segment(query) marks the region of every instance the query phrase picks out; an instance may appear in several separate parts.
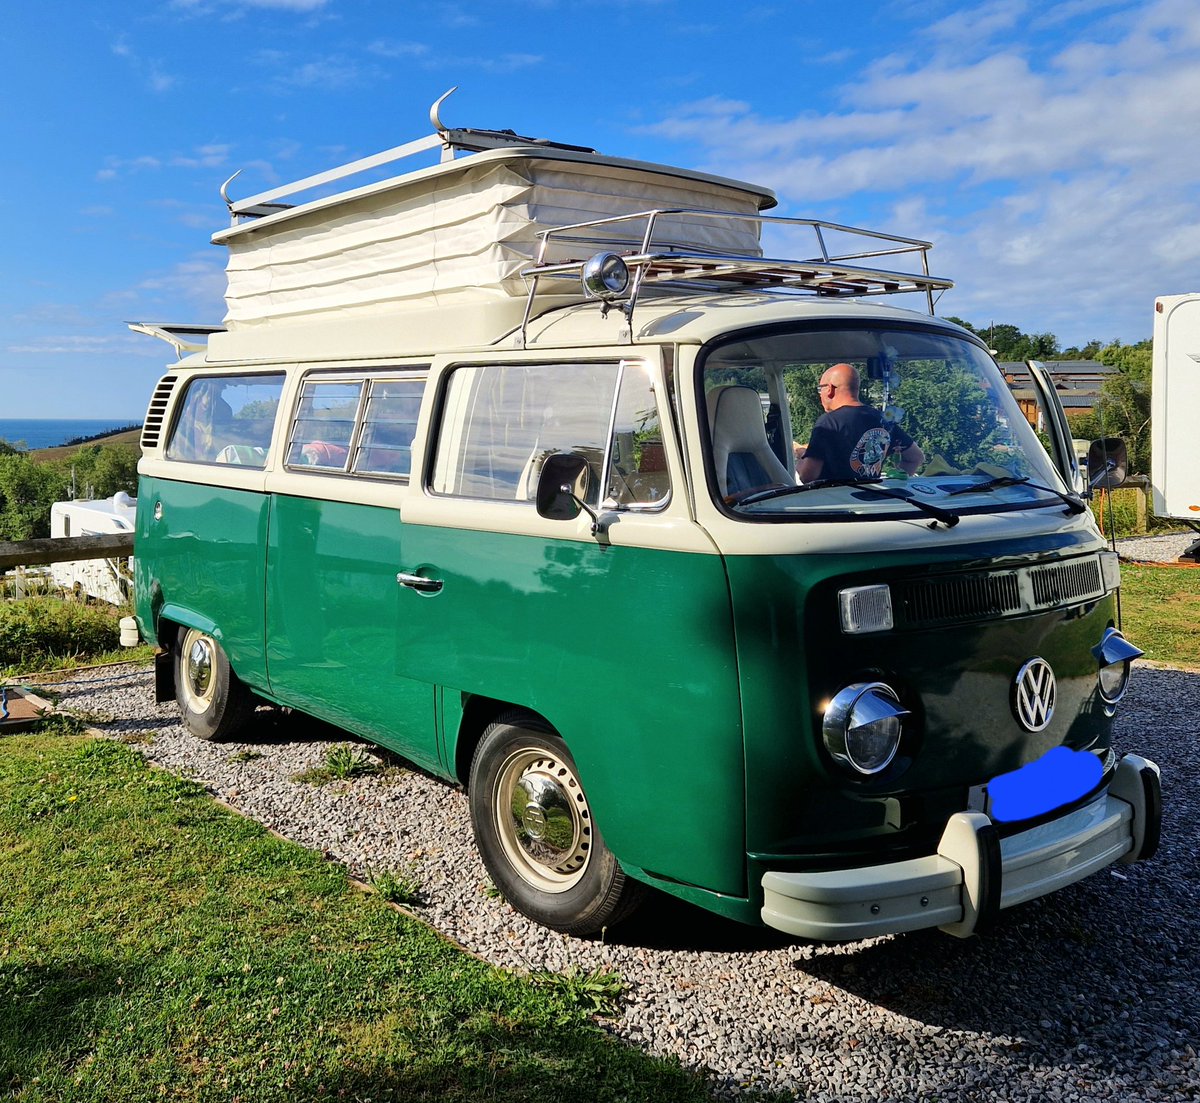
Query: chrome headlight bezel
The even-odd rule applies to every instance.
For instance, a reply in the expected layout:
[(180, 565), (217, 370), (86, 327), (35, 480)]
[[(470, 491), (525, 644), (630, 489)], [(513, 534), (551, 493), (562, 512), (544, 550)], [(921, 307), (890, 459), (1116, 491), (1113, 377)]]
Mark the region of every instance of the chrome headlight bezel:
[(824, 742), (829, 754), (838, 764), (862, 777), (876, 776), (888, 768), (898, 753), (903, 733), (903, 719), (911, 713), (902, 707), (897, 692), (883, 682), (861, 682), (849, 685), (839, 691), (825, 709), (822, 726)]
[(1097, 690), (1107, 712), (1110, 716), (1128, 689), (1132, 661), (1145, 653), (1128, 642), (1120, 631), (1111, 626), (1106, 629), (1102, 641), (1091, 651), (1098, 664), (1097, 677)]

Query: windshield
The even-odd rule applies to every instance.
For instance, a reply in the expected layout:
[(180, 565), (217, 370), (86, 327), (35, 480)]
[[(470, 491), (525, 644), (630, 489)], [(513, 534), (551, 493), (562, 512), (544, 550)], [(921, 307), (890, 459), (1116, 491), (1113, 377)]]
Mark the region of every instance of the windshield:
[(699, 368), (709, 431), (707, 465), (711, 486), (728, 508), (747, 519), (869, 519), (922, 513), (943, 521), (970, 513), (1058, 506), (1077, 507), (991, 358), (976, 344), (943, 331), (913, 327), (857, 326), (765, 330), (714, 343), (702, 355)]

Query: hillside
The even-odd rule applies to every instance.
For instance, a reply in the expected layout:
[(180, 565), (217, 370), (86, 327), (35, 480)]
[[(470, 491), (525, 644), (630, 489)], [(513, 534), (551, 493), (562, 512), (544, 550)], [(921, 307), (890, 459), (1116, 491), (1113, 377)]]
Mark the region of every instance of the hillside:
[(33, 450), (28, 454), (37, 463), (68, 459), (82, 448), (97, 445), (133, 445), (141, 454), (140, 443), (141, 428), (135, 428), (93, 439), (81, 444), (62, 445), (50, 448)]

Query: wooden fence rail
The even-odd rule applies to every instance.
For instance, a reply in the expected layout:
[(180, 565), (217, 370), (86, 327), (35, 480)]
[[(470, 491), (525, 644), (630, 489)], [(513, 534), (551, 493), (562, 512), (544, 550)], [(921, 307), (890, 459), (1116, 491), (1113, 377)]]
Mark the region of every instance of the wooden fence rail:
[(31, 566), (90, 559), (111, 558), (132, 555), (134, 543), (134, 532), (41, 539), (18, 542), (0, 542), (0, 572), (22, 566)]

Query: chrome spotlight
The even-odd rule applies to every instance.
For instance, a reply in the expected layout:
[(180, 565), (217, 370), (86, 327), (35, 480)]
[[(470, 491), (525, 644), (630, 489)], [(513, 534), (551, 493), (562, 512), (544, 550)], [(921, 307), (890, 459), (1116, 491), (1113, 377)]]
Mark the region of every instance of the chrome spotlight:
[(619, 298), (627, 290), (629, 283), (629, 269), (625, 262), (618, 254), (610, 253), (597, 253), (584, 263), (581, 279), (584, 291), (588, 297), (609, 301)]

